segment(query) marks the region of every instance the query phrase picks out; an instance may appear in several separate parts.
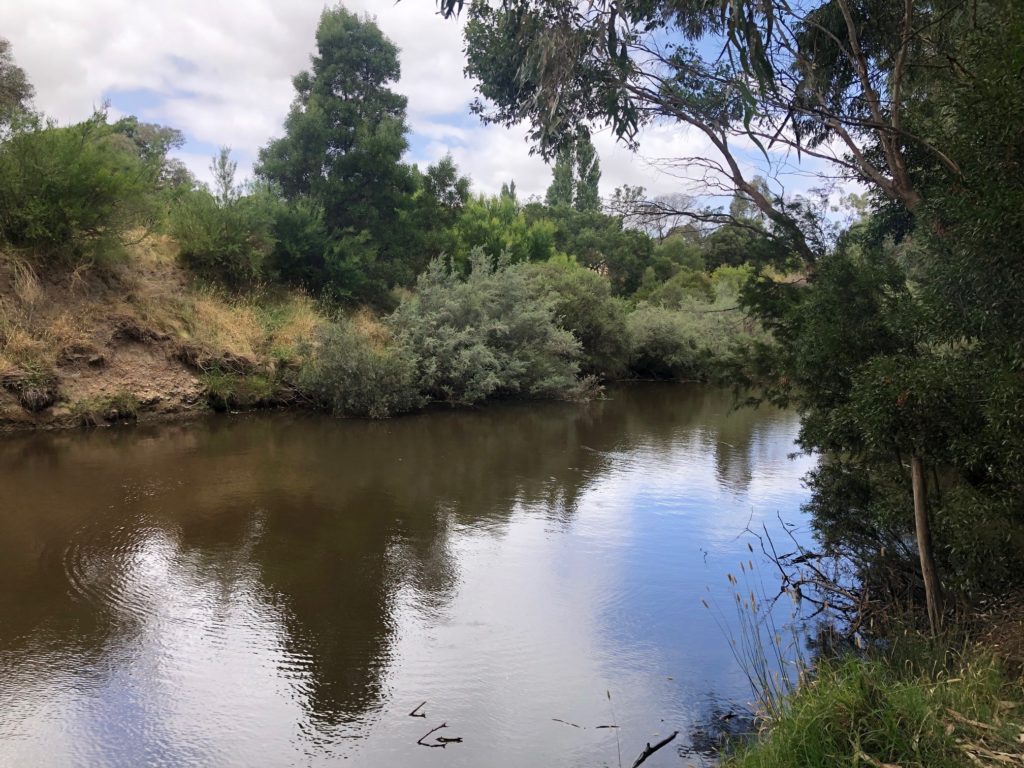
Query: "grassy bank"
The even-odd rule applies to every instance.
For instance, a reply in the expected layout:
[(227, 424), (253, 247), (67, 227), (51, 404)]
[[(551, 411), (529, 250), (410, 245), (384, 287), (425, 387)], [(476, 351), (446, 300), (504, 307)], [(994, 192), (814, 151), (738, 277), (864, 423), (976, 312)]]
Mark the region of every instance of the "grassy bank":
[[(948, 643), (935, 644), (901, 638), (884, 651), (864, 657), (820, 663), (809, 682), (784, 701), (780, 714), (759, 737), (722, 762), (726, 768), (823, 768), (833, 766), (959, 768), (963, 766), (1001, 766), (1024, 765), (1024, 682), (1015, 663), (1000, 653), (1000, 644), (983, 643), (951, 649)], [(1013, 633), (1020, 633), (1024, 626), (1017, 620)]]
[(168, 235), (139, 233), (116, 257), (73, 267), (45, 264), (11, 250), (0, 252), (0, 428), (94, 426), (112, 422), (281, 405), (322, 408), (338, 415), (381, 417), (421, 408), (433, 402), (472, 406), (493, 398), (587, 398), (604, 382), (626, 378), (704, 379), (711, 377), (730, 343), (753, 332), (734, 309), (738, 284), (748, 273), (728, 267), (703, 280), (699, 294), (629, 302), (613, 295), (607, 278), (566, 258), (540, 263), (498, 263), (477, 251), (467, 275), (436, 262), (421, 276), (414, 290), (395, 293), (393, 313), (318, 303), (300, 291), (279, 286), (231, 290), (204, 282), (184, 268), (176, 242)]

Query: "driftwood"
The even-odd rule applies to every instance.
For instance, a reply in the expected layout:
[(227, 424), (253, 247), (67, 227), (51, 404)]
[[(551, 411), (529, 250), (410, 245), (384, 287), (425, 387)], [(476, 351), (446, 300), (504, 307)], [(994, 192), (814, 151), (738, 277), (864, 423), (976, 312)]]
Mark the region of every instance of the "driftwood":
[(417, 742), (419, 745), (431, 748), (445, 748), (450, 743), (462, 743), (462, 737), (435, 737), (436, 743), (428, 743), (424, 740), (436, 732), (447, 727), (447, 723), (444, 723), (432, 729), (422, 736)]
[(447, 723), (442, 723), (441, 725), (434, 728), (429, 731), (420, 738), (416, 743), (423, 746), (433, 748), (439, 747), (443, 748), (447, 745), (445, 743), (429, 744), (424, 741), (427, 737), (440, 730), (447, 727)]
[(426, 718), (426, 713), (419, 713), (419, 710), (427, 703), (424, 701), (416, 706), (409, 714), (410, 717), (415, 717)]
[(552, 718), (553, 721), (565, 724), (571, 726), (575, 728), (582, 728), (577, 724), (563, 720), (559, 718)]
[(675, 739), (679, 731), (675, 731), (664, 739), (653, 746), (648, 742), (646, 747), (630, 768), (636, 768), (648, 759), (652, 755)]

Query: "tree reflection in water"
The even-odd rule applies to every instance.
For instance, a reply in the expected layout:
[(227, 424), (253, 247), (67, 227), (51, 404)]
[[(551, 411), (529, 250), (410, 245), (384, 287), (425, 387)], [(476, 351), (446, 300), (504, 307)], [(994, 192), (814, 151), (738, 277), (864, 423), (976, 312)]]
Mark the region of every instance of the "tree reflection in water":
[[(663, 717), (700, 719), (682, 689), (654, 682), (660, 664), (708, 666), (691, 645), (724, 642), (691, 634), (704, 625), (681, 591), (717, 578), (695, 553), (698, 543), (726, 558), (723, 531), (734, 537), (754, 505), (795, 513), (802, 498), (796, 478), (808, 467), (789, 462), (796, 417), (776, 412), (730, 411), (730, 395), (700, 387), (636, 386), (589, 404), (527, 404), (431, 413), (383, 422), (342, 421), (310, 416), (223, 418), (192, 424), (19, 437), (0, 442), (0, 670), (0, 762), (57, 765), (70, 762), (180, 764), (320, 764), (358, 755), (359, 765), (427, 764), (459, 747), (460, 760), (516, 765), (530, 754), (558, 755), (559, 764), (589, 764), (608, 758), (607, 730), (543, 730), (570, 705), (593, 726), (608, 717), (603, 690), (617, 684), (624, 737), (642, 745)], [(466, 743), (444, 750), (411, 751), (423, 720), (395, 719), (425, 697), (433, 723), (458, 718)], [(716, 681), (730, 678), (724, 670), (703, 671)], [(652, 611), (672, 618), (649, 626)]]

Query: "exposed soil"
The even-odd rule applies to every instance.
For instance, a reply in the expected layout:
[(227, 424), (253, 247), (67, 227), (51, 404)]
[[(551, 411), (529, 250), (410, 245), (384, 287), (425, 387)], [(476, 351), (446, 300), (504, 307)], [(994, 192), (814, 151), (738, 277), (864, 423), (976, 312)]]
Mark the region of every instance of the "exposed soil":
[(241, 376), (272, 371), (274, 363), (257, 348), (275, 342), (253, 320), (253, 311), (209, 292), (197, 292), (175, 261), (174, 244), (166, 238), (150, 237), (135, 245), (124, 264), (106, 269), (52, 270), (46, 272), (18, 258), (0, 252), (0, 431), (39, 428), (60, 428), (119, 421), (180, 418), (209, 412), (202, 374), (213, 367)]

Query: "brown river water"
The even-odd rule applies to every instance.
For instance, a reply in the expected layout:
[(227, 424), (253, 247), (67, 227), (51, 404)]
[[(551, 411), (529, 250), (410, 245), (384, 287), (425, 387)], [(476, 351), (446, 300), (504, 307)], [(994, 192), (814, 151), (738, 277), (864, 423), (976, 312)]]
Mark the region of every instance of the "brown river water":
[[(649, 768), (706, 764), (701, 745), (720, 718), (750, 700), (750, 690), (728, 644), (736, 617), (726, 576), (751, 556), (744, 528), (804, 523), (802, 475), (813, 466), (810, 457), (790, 459), (799, 422), (795, 414), (765, 409), (730, 412), (731, 394), (694, 385), (639, 385), (609, 391), (609, 399), (588, 404), (508, 404), (472, 411), (441, 411), (380, 422), (279, 414), (215, 418), (196, 423), (20, 436), (0, 440), (0, 766), (630, 766), (646, 744), (679, 730), (678, 738), (643, 764)], [(448, 726), (428, 737), (463, 738), (438, 749), (416, 742), (442, 722)], [(771, 592), (771, 572), (765, 565), (756, 578)]]

